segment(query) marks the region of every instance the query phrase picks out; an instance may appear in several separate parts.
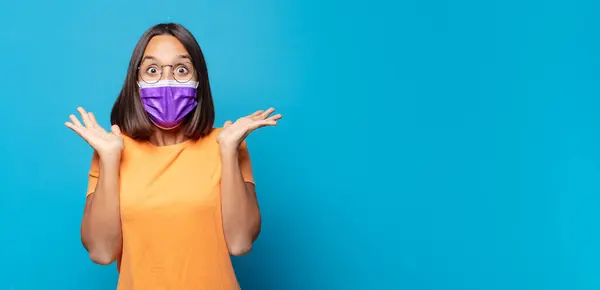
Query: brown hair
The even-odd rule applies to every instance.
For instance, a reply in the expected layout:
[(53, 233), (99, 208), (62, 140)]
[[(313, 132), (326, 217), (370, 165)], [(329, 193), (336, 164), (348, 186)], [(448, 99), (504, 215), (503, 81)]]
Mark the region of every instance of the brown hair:
[(205, 59), (201, 49), (193, 35), (181, 25), (172, 23), (154, 25), (144, 33), (134, 49), (130, 62), (123, 87), (113, 106), (111, 114), (111, 123), (119, 126), (122, 132), (131, 137), (140, 140), (148, 140), (156, 128), (147, 115), (140, 98), (137, 82), (138, 78), (138, 69), (147, 45), (154, 36), (163, 35), (170, 35), (179, 39), (190, 55), (199, 84), (197, 94), (198, 106), (185, 117), (181, 129), (190, 138), (197, 139), (207, 135), (213, 128), (215, 116), (214, 107)]

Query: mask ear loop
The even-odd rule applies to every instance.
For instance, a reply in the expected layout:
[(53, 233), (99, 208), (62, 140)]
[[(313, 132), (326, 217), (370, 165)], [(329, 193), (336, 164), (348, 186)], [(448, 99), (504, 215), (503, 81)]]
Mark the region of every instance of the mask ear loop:
[[(140, 74), (139, 76), (140, 72), (141, 66), (140, 67), (141, 64), (137, 66), (136, 74), (136, 78), (140, 77)], [(138, 86), (138, 88), (142, 88), (142, 86), (140, 82), (141, 81), (136, 81), (136, 83)]]

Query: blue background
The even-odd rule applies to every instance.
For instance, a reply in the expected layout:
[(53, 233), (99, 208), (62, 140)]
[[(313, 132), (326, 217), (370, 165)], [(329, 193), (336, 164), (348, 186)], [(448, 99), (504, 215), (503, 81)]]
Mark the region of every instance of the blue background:
[(599, 194), (600, 190), (599, 85), (600, 72), (599, 1), (589, 1), (329, 1), (43, 1), (2, 2), (0, 9), (2, 123), (0, 193), (0, 289), (114, 289), (117, 277), (115, 267), (93, 265), (80, 243), (79, 234), (91, 149), (63, 124), (78, 105), (95, 112), (102, 124), (108, 126), (110, 109), (122, 84), (133, 47), (145, 29), (159, 22), (179, 21), (194, 33), (207, 56), (219, 123), (274, 105), (285, 116), (279, 127), (263, 129), (248, 137), (264, 221), (263, 232), (250, 255), (233, 259), (243, 289), (552, 289), (600, 289)]

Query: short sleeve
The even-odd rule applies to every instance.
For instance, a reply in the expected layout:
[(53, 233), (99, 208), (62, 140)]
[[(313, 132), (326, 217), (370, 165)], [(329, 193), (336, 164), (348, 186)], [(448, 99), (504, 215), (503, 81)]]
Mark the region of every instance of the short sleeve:
[(90, 194), (94, 192), (97, 184), (98, 182), (100, 172), (99, 163), (99, 158), (98, 153), (94, 152), (91, 162), (90, 169), (88, 173), (88, 185), (86, 194), (86, 198)]
[(254, 184), (255, 183), (252, 171), (252, 167), (250, 159), (250, 156), (246, 142), (244, 141), (241, 145), (239, 151), (239, 164), (242, 175), (244, 179), (244, 181), (249, 182)]

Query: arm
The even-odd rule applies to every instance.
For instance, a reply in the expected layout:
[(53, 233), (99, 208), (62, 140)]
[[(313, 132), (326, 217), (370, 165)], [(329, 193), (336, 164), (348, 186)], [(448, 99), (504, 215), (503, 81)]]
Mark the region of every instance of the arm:
[(277, 125), (277, 120), (281, 119), (281, 114), (271, 115), (274, 111), (272, 107), (265, 111), (261, 110), (245, 117), (240, 118), (234, 122), (226, 121), (221, 132), (217, 135), (217, 142), (219, 146), (222, 165), (221, 186), (221, 195), (223, 226), (225, 237), (229, 251), (233, 255), (242, 255), (249, 252), (260, 231), (261, 223), (260, 213), (253, 182), (245, 182), (244, 177), (251, 178), (250, 163), (244, 141), (249, 134), (258, 128)]
[(237, 256), (247, 254), (251, 249), (253, 243), (259, 235), (261, 226), (261, 218), (254, 183), (245, 181), (243, 172), (250, 174), (250, 165), (245, 145), (242, 150), (221, 150), (222, 173), (221, 182), (222, 210), (224, 232), (229, 251), (233, 255)]
[(117, 125), (112, 125), (109, 133), (97, 123), (94, 114), (86, 111), (81, 107), (76, 108), (82, 117), (83, 125), (75, 115), (69, 115), (71, 121), (64, 124), (85, 140), (94, 150), (94, 155), (91, 168), (86, 201), (83, 218), (81, 224), (81, 237), (84, 247), (88, 250), (91, 260), (99, 264), (107, 265), (116, 260), (121, 251), (122, 243), (119, 197), (119, 172), (121, 156), (124, 144), (120, 129)]
[(107, 265), (115, 261), (121, 253), (122, 245), (122, 239), (120, 215), (119, 194), (119, 176), (120, 156), (109, 156), (95, 161), (98, 166), (99, 176), (93, 193), (88, 194), (85, 207), (83, 219), (81, 225), (81, 237), (83, 245), (88, 251), (92, 261), (99, 264)]

